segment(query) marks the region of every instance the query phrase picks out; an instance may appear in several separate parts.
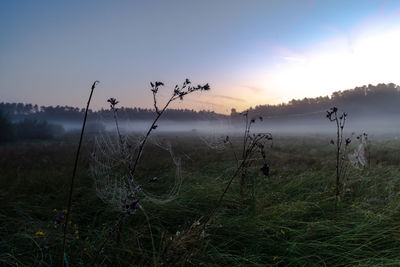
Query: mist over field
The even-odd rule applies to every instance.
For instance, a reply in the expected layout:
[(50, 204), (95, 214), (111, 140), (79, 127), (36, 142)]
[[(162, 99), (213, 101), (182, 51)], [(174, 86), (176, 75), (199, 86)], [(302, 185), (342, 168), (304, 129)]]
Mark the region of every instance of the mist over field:
[[(294, 116), (290, 118), (269, 119), (267, 118), (262, 121), (257, 121), (252, 128), (254, 132), (267, 132), (293, 135), (316, 134), (333, 134), (334, 127), (325, 117), (325, 112), (320, 113), (321, 118), (308, 119), (303, 116)], [(156, 132), (163, 133), (182, 133), (215, 134), (219, 134), (223, 135), (230, 134), (239, 134), (243, 133), (245, 125), (245, 121), (233, 120), (228, 117), (211, 120), (193, 121), (186, 121), (160, 120)], [(398, 135), (400, 127), (400, 117), (395, 115), (391, 116), (385, 116), (371, 115), (367, 117), (353, 117), (349, 115), (347, 121), (346, 133), (351, 134), (352, 132), (359, 133), (366, 132), (377, 135)], [(119, 122), (121, 131), (125, 133), (142, 133), (148, 130), (153, 121), (149, 120), (123, 120)], [(97, 120), (93, 120), (88, 126), (88, 131), (93, 132), (111, 132), (115, 131), (115, 123), (111, 121)], [(52, 123), (61, 125), (67, 131), (75, 131), (80, 130), (81, 124), (77, 122), (49, 121)]]
[[(222, 134), (222, 135), (243, 133), (245, 126), (245, 112), (249, 119), (256, 119), (252, 129), (258, 132), (267, 132), (293, 135), (316, 134), (330, 134), (334, 128), (326, 117), (327, 111), (334, 106), (346, 113), (346, 134), (365, 132), (378, 135), (397, 135), (400, 123), (400, 87), (392, 83), (388, 84), (366, 85), (347, 90), (334, 92), (331, 96), (297, 99), (277, 105), (259, 105), (240, 112), (233, 108), (230, 114), (220, 114), (213, 111), (197, 111), (185, 109), (167, 109), (164, 116), (157, 122), (157, 127), (154, 132), (164, 133), (171, 132), (195, 132), (199, 134)], [(79, 130), (81, 126), (83, 110), (75, 107), (63, 106), (39, 106), (34, 104), (4, 103), (0, 103), (0, 109), (8, 116), (11, 121), (16, 122), (28, 119), (47, 121), (52, 124), (60, 125), (67, 131)], [(116, 114), (121, 130), (126, 133), (139, 133), (147, 131), (157, 114), (154, 109), (129, 108), (120, 107)], [(109, 109), (103, 109), (89, 112), (87, 132), (115, 131), (115, 121), (113, 111)]]
[(260, 1), (238, 0), (164, 1), (150, 0), (108, 1), (0, 0), (0, 267), (47, 266), (124, 266), (181, 267), (219, 266), (294, 267), (400, 266), (400, 0), (298, 0)]

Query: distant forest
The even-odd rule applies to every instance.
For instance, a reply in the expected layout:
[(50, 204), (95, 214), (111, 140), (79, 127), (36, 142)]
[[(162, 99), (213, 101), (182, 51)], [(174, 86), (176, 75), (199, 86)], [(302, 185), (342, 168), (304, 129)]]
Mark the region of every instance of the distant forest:
[[(386, 84), (381, 83), (375, 86), (374, 85), (362, 86), (347, 90), (334, 92), (330, 97), (326, 96), (322, 96), (314, 98), (305, 98), (301, 100), (292, 100), (287, 103), (283, 103), (278, 105), (260, 105), (249, 109), (250, 116), (261, 116), (266, 119), (270, 118), (272, 120), (277, 119), (281, 120), (290, 117), (294, 118), (299, 117), (311, 119), (318, 118), (323, 118), (322, 114), (331, 107), (335, 106), (351, 115), (353, 117), (377, 117), (381, 116), (382, 118), (389, 117), (400, 117), (400, 86), (392, 83)], [(240, 113), (232, 108), (231, 117), (240, 117)]]
[[(392, 83), (388, 84), (383, 84), (363, 86), (348, 90), (334, 92), (331, 96), (322, 96), (314, 98), (305, 98), (301, 100), (292, 100), (287, 103), (275, 105), (260, 105), (249, 109), (250, 116), (262, 116), (266, 119), (282, 119), (293, 116), (303, 116), (310, 119), (316, 117), (321, 118), (321, 114), (334, 105), (354, 116), (400, 116), (400, 87)], [(0, 105), (0, 111), (6, 116), (13, 121), (17, 121), (29, 118), (52, 121), (79, 121), (82, 119), (84, 110), (75, 107), (65, 106), (40, 106), (31, 104), (17, 103), (2, 103)], [(219, 114), (212, 111), (197, 111), (185, 109), (170, 109), (166, 111), (164, 119), (169, 120), (188, 120), (192, 121), (211, 120), (226, 118), (237, 119), (241, 118), (240, 112), (232, 108), (230, 116)], [(155, 115), (154, 110), (150, 109), (121, 107), (118, 111), (119, 116), (121, 120), (127, 119), (132, 120), (146, 120), (153, 119)], [(100, 118), (106, 120), (113, 118), (110, 109), (102, 109), (98, 111), (89, 111), (90, 118)]]
[[(18, 121), (28, 118), (51, 121), (69, 121), (67, 122), (81, 121), (85, 110), (76, 107), (66, 106), (40, 106), (31, 104), (17, 103), (6, 103), (2, 102), (0, 105), (0, 111), (10, 119), (13, 121)], [(171, 120), (214, 120), (221, 117), (225, 116), (211, 111), (197, 111), (186, 109), (168, 109), (165, 113), (164, 119)], [(128, 120), (149, 120), (154, 118), (155, 114), (154, 110), (150, 109), (122, 107), (118, 109), (118, 115), (120, 120), (130, 119)], [(102, 109), (98, 111), (89, 110), (89, 118), (96, 119), (109, 120), (113, 118), (112, 110), (108, 109)]]

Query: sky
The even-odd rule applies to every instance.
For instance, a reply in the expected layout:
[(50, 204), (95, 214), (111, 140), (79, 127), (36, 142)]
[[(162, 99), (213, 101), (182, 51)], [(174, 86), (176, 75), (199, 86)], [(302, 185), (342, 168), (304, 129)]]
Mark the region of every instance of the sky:
[(94, 95), (92, 108), (97, 109), (108, 107), (106, 100), (110, 97), (117, 98), (122, 106), (152, 108), (151, 81), (162, 81), (166, 85), (159, 93), (161, 103), (169, 96), (176, 84), (181, 84), (186, 77), (196, 84), (210, 83), (211, 91), (198, 93), (176, 103), (172, 107), (181, 108), (213, 110), (220, 113), (229, 113), (232, 107), (242, 111), (251, 106), (280, 103), (295, 99), (330, 95), (334, 91), (349, 89), (363, 85), (392, 82), (400, 85), (400, 1), (336, 0), (204, 0), (200, 1), (188, 0), (138, 1), (80, 0), (60, 1), (2, 0), (0, 4), (0, 102), (20, 102), (44, 105), (64, 105), (84, 107), (93, 81), (100, 80)]

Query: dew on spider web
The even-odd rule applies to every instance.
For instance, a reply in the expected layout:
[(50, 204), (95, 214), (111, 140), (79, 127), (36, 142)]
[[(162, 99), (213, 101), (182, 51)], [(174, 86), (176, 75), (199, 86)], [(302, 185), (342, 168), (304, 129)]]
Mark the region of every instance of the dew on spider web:
[(358, 146), (353, 152), (348, 155), (349, 160), (353, 167), (360, 169), (364, 168), (366, 164), (366, 161), (365, 152), (367, 144), (367, 140), (364, 136), (360, 136), (359, 139), (360, 142)]
[[(167, 142), (161, 142), (154, 138), (150, 138), (149, 142), (153, 142), (157, 147), (167, 151), (170, 157), (175, 170), (175, 176), (171, 185), (167, 184), (165, 186), (167, 192), (161, 194), (151, 191), (152, 187), (148, 187), (144, 185), (143, 181), (150, 181), (154, 182), (155, 180), (150, 177), (136, 177), (136, 173), (131, 174), (132, 166), (138, 152), (140, 144), (143, 139), (132, 134), (121, 134), (121, 139), (116, 132), (109, 132), (105, 131), (97, 134), (94, 140), (94, 144), (93, 153), (91, 154), (90, 169), (97, 195), (101, 200), (109, 204), (116, 209), (123, 211), (127, 199), (140, 199), (141, 203), (146, 201), (150, 201), (156, 204), (163, 204), (175, 199), (179, 192), (182, 183), (181, 172), (181, 161), (174, 153), (171, 144)], [(157, 181), (158, 182), (165, 183), (165, 181)]]

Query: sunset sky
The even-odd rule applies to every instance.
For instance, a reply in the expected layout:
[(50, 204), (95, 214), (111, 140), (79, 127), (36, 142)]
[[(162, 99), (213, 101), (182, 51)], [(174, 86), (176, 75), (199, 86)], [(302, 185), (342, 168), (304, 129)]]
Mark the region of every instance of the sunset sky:
[(151, 107), (152, 103), (149, 81), (162, 81), (167, 85), (161, 92), (162, 97), (168, 96), (175, 84), (188, 78), (197, 84), (210, 83), (212, 91), (191, 96), (183, 102), (175, 104), (176, 108), (210, 109), (222, 113), (228, 113), (233, 106), (239, 110), (262, 104), (275, 104), (298, 98), (330, 95), (334, 91), (348, 89), (363, 85), (392, 82), (400, 85), (400, 1), (363, 1), (293, 0), (259, 1), (255, 0), (165, 1), (42, 1), (2, 0), (0, 4), (0, 102), (22, 102), (43, 105), (67, 105), (84, 107), (91, 83), (95, 80), (101, 81), (94, 96), (93, 108), (107, 107), (106, 98), (113, 97), (118, 98), (123, 106)]

